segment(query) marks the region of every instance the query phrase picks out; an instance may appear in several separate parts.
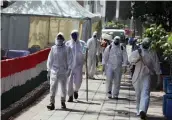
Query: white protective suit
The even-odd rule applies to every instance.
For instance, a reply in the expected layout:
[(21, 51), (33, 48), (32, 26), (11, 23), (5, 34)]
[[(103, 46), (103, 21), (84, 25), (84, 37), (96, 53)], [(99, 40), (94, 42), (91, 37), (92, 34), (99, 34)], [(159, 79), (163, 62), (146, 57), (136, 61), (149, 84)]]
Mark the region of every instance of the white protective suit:
[[(107, 76), (106, 85), (106, 89), (107, 93), (112, 92), (112, 96), (110, 93), (109, 96), (110, 97), (118, 97), (120, 88), (120, 85), (122, 73), (122, 64), (126, 67), (128, 62), (128, 58), (127, 53), (125, 47), (123, 47), (123, 50), (122, 50), (120, 45), (115, 45), (113, 41), (110, 45), (106, 47), (105, 51), (104, 51), (102, 64), (105, 66), (106, 72), (106, 78)], [(112, 87), (112, 83), (113, 85), (113, 90)], [(110, 47), (110, 46), (111, 46), (111, 50)]]
[[(103, 33), (101, 37), (102, 37), (102, 40), (108, 40), (109, 42), (110, 43), (106, 45), (108, 46), (110, 44), (112, 43), (112, 35), (111, 35), (104, 33)], [(102, 47), (102, 51), (101, 49), (102, 55), (102, 64), (103, 62), (103, 56), (105, 55), (103, 55), (106, 48)], [(107, 67), (104, 68), (105, 76), (106, 74), (106, 69)], [(105, 66), (106, 66), (106, 65), (105, 64)]]
[[(66, 84), (68, 75), (72, 67), (71, 64), (72, 66), (72, 52), (70, 48), (64, 44), (62, 46), (58, 46), (57, 43), (59, 42), (55, 41), (55, 45), (51, 47), (51, 50), (48, 57), (47, 64), (47, 71), (50, 72), (50, 103), (55, 103), (55, 98), (56, 92), (58, 89), (58, 83), (60, 84), (61, 90), (61, 100), (64, 101), (66, 100)], [(61, 33), (60, 33), (56, 36), (60, 35), (64, 35)]]
[(92, 38), (91, 38), (87, 41), (88, 55), (88, 68), (89, 72), (88, 70), (88, 76), (91, 78), (93, 78), (95, 73), (96, 73), (96, 55), (98, 55), (98, 42), (97, 38), (94, 38), (93, 36), (96, 35), (97, 37), (97, 32), (94, 32), (93, 34)]
[[(85, 42), (81, 40), (78, 40), (74, 41), (73, 39), (68, 41), (67, 40), (66, 45), (69, 46), (72, 50), (73, 58), (72, 69), (71, 74), (68, 81), (68, 95), (71, 96), (73, 95), (74, 91), (77, 92), (79, 91), (77, 90), (79, 90), (82, 83), (82, 71), (84, 63), (85, 56), (86, 52), (86, 44)], [(75, 30), (74, 29), (71, 33), (71, 34), (75, 32), (79, 33)], [(74, 88), (73, 86), (74, 83)]]
[(132, 64), (135, 64), (135, 69), (134, 74), (132, 78), (132, 82), (136, 93), (136, 103), (137, 115), (139, 115), (141, 111), (147, 113), (148, 108), (149, 104), (150, 96), (150, 75), (154, 73), (159, 74), (161, 74), (159, 61), (157, 56), (156, 53), (147, 49), (143, 49), (141, 46), (141, 57), (140, 55), (138, 51), (138, 50), (133, 51), (131, 54), (129, 58), (129, 62)]

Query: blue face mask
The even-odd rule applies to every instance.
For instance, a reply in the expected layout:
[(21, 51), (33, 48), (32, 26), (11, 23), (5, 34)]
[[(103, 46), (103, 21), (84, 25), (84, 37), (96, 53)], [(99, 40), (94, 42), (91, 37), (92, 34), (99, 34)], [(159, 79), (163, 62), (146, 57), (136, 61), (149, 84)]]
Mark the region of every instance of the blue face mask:
[(119, 45), (119, 39), (116, 39), (114, 42), (115, 45)]
[(71, 36), (74, 41), (76, 41), (78, 37), (77, 33), (72, 33)]

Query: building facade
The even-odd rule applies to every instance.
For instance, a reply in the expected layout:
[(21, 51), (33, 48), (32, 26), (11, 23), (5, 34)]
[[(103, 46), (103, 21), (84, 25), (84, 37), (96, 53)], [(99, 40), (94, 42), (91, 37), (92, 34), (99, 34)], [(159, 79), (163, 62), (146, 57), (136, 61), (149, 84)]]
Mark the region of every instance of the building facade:
[[(135, 20), (134, 24), (133, 21), (129, 18), (131, 18), (131, 1), (106, 1), (106, 9), (105, 20), (106, 22), (113, 21), (117, 20), (125, 24), (131, 29), (134, 30), (135, 28), (136, 35), (141, 36), (143, 31), (143, 29), (142, 24), (140, 20), (134, 19)], [(117, 13), (116, 10), (118, 10), (119, 14), (120, 15), (117, 15), (118, 17), (118, 19), (116, 18), (116, 13)], [(115, 8), (117, 8), (117, 2), (119, 6), (118, 5), (118, 9)]]
[(94, 1), (86, 0), (84, 1), (77, 1), (78, 3), (89, 11), (95, 14), (98, 14), (102, 16), (102, 20), (105, 21), (106, 7), (106, 1), (104, 0), (105, 1), (99, 0)]

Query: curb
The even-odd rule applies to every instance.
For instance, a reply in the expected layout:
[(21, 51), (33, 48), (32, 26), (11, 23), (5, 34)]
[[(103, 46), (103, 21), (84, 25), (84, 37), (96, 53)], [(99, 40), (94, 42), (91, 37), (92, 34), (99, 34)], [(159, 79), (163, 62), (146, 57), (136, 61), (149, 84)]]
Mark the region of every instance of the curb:
[(9, 120), (10, 118), (11, 117), (16, 114), (20, 112), (21, 110), (25, 108), (30, 104), (32, 103), (44, 93), (45, 93), (46, 90), (49, 89), (49, 81), (46, 81), (44, 82), (30, 92), (28, 93), (18, 101), (14, 103), (7, 108), (1, 111), (1, 119), (4, 120)]

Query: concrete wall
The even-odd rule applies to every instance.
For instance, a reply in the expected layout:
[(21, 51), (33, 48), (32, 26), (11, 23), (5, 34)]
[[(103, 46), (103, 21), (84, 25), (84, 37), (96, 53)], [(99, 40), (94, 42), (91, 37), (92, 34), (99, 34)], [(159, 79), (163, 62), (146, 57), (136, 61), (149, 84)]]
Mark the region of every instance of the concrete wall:
[[(119, 19), (124, 20), (126, 20), (127, 19), (130, 12), (131, 1), (120, 1), (120, 5), (119, 9), (120, 7), (119, 12)], [(116, 13), (116, 1), (106, 1), (106, 21), (110, 21), (115, 19)]]

